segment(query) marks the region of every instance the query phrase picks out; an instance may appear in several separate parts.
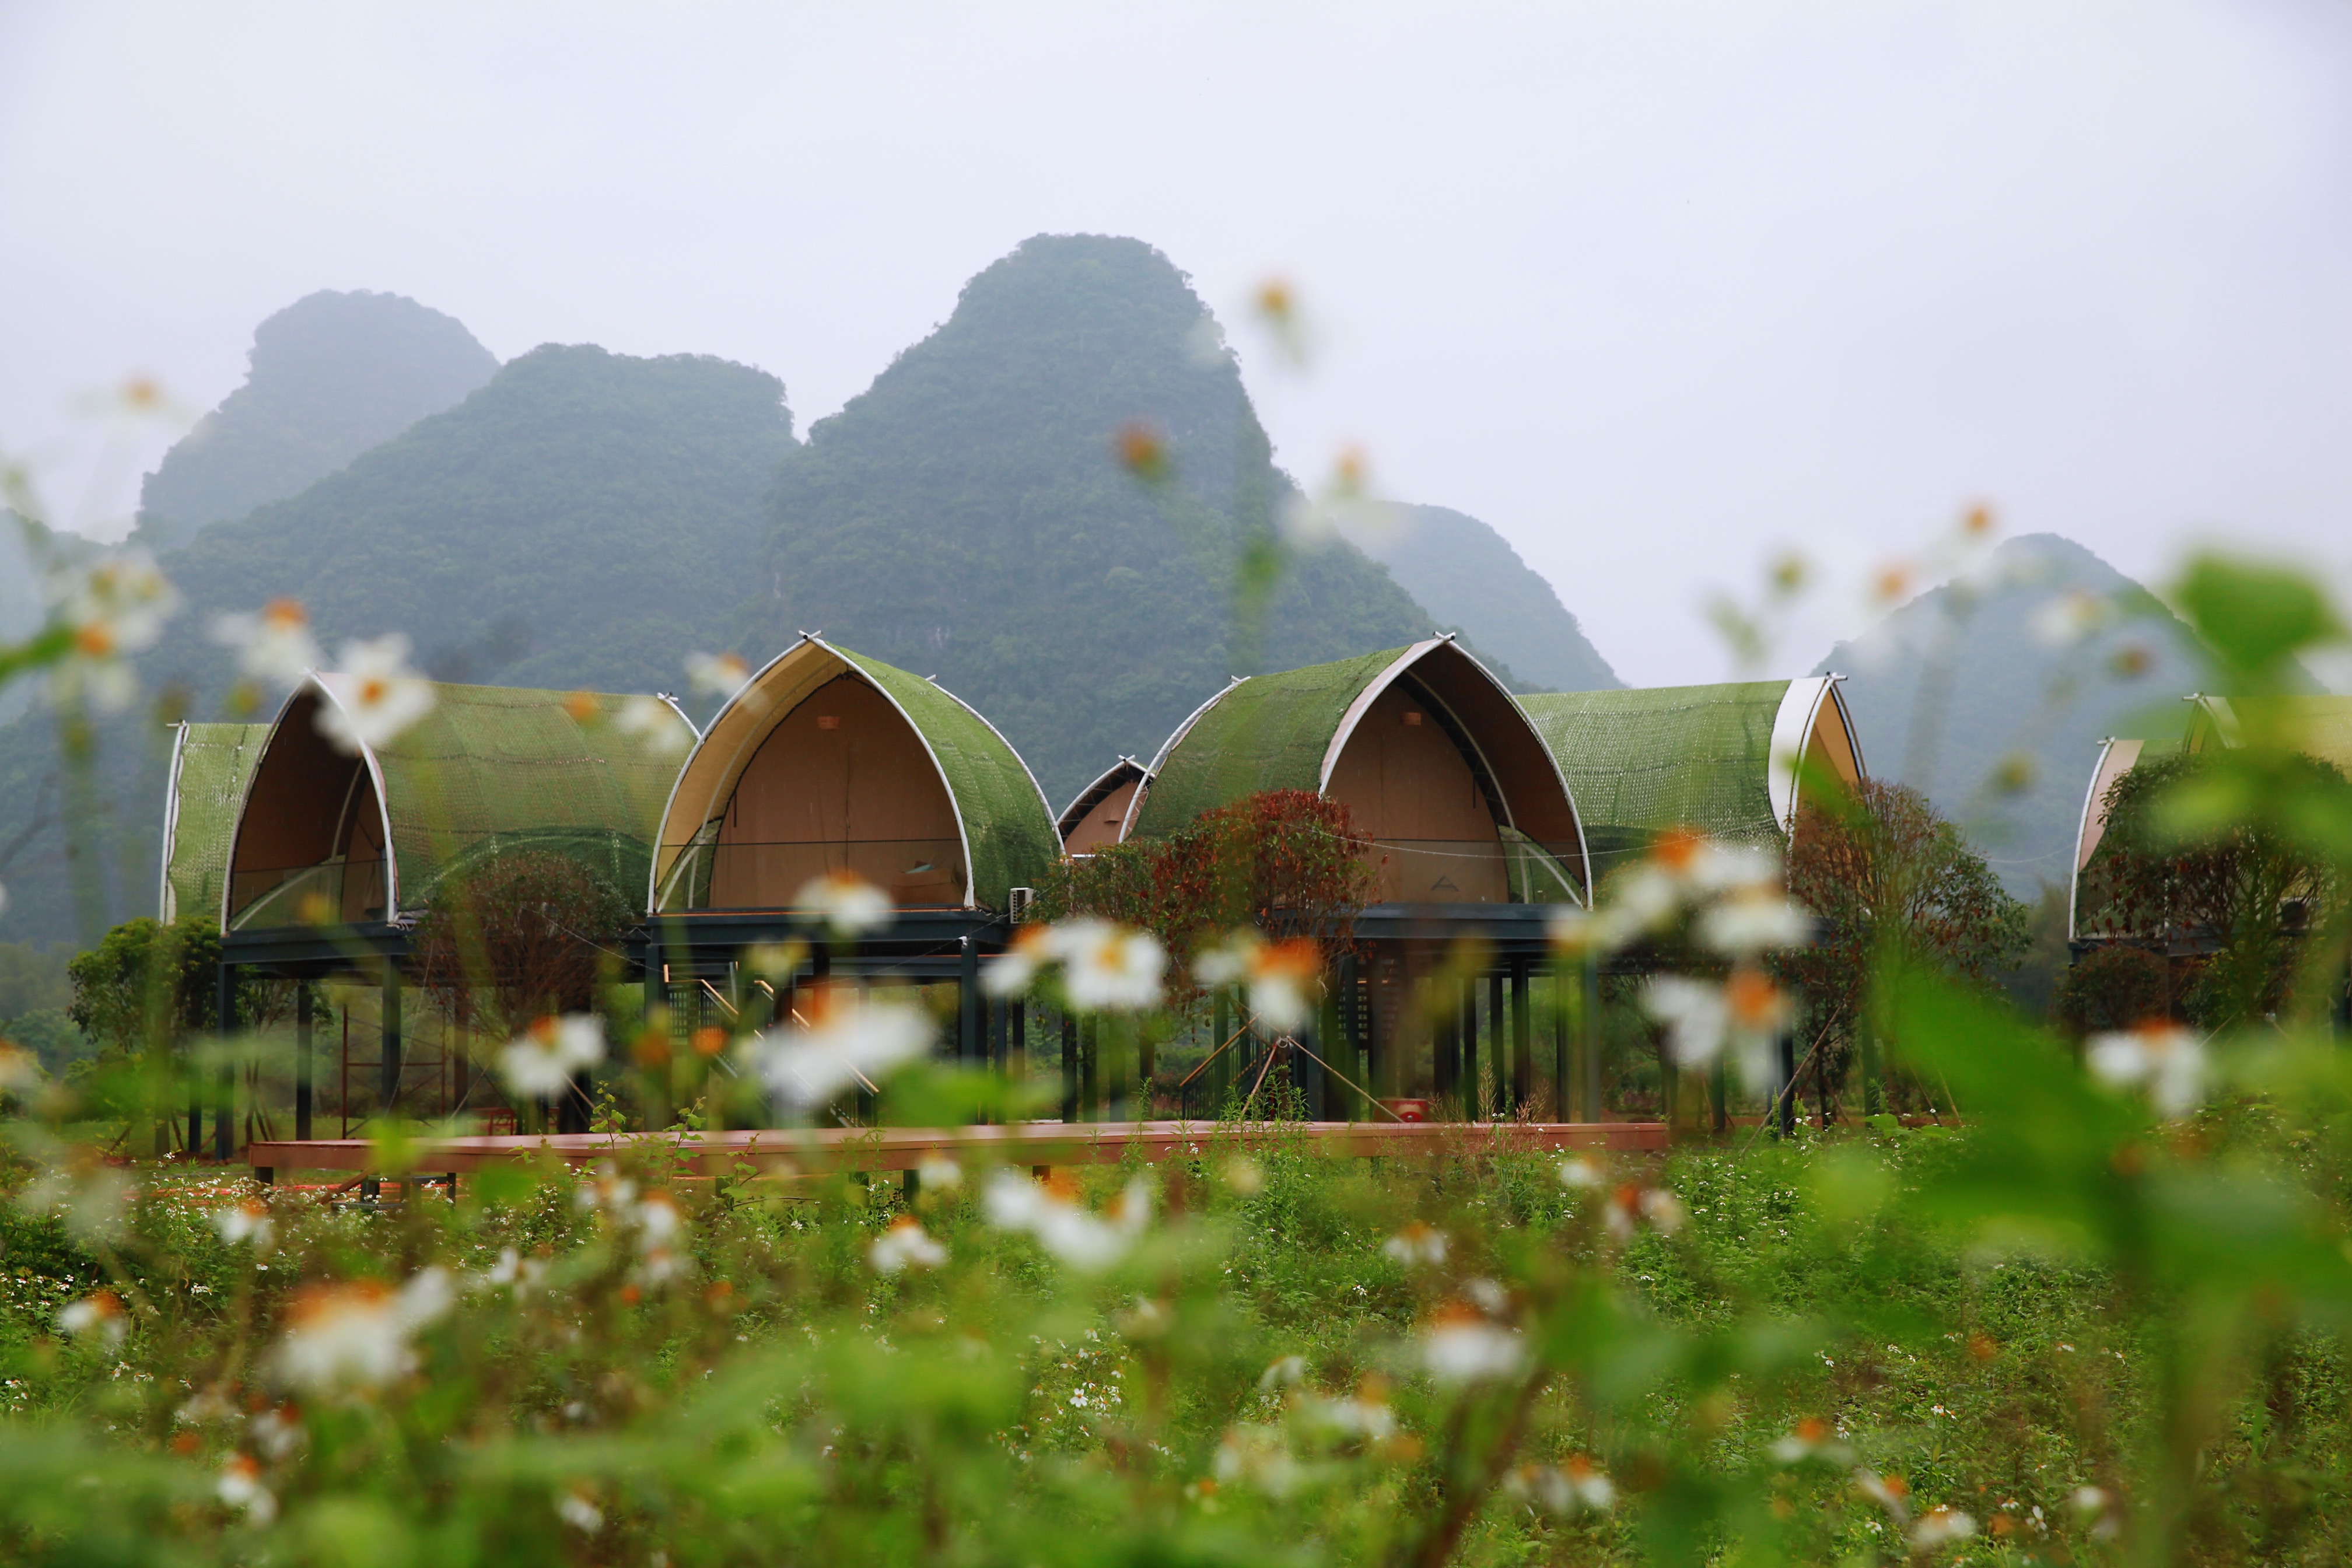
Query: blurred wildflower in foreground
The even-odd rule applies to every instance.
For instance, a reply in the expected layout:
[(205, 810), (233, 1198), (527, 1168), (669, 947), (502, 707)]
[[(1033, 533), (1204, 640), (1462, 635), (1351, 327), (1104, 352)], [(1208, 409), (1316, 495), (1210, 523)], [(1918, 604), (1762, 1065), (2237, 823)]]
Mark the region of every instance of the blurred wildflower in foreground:
[(692, 732), (670, 706), (659, 697), (639, 694), (624, 698), (613, 721), (618, 731), (635, 740), (656, 757), (681, 756), (693, 743)]
[(1526, 1347), (1519, 1332), (1494, 1321), (1470, 1302), (1455, 1301), (1439, 1309), (1423, 1326), (1419, 1335), (1423, 1363), (1433, 1380), (1443, 1384), (1461, 1384), (1498, 1379), (1515, 1374), (1525, 1362)]
[(793, 908), (824, 919), (837, 937), (850, 938), (887, 927), (895, 908), (887, 893), (851, 870), (834, 870), (803, 882), (793, 899)]
[(340, 749), (351, 754), (388, 744), (431, 711), (436, 702), (432, 683), (408, 667), (409, 639), (398, 633), (369, 641), (348, 641), (343, 647), (334, 700), (319, 705), (316, 722), (319, 731)]
[(180, 598), (146, 551), (136, 548), (110, 553), (52, 585), (58, 617), (72, 636), (69, 650), (52, 673), (59, 698), (69, 701), (86, 698), (102, 710), (120, 710), (136, 692), (136, 679), (125, 658), (154, 644), (165, 621), (178, 607)]
[(1908, 1540), (1914, 1550), (1924, 1552), (1972, 1537), (1977, 1533), (1976, 1521), (1971, 1515), (1948, 1507), (1940, 1506), (1927, 1511), (1910, 1531)]
[(712, 696), (724, 700), (733, 697), (748, 680), (751, 672), (745, 659), (732, 652), (713, 656), (697, 652), (687, 656), (685, 666), (693, 690), (698, 694)]
[(1517, 1468), (1505, 1478), (1504, 1488), (1514, 1498), (1538, 1505), (1556, 1516), (1570, 1517), (1582, 1511), (1605, 1511), (1612, 1508), (1617, 1499), (1613, 1483), (1585, 1457), (1577, 1454), (1557, 1466), (1528, 1464)]
[(820, 984), (807, 989), (795, 1004), (793, 1023), (751, 1037), (743, 1048), (749, 1061), (774, 1095), (791, 1109), (802, 1111), (826, 1105), (854, 1086), (874, 1087), (882, 1076), (929, 1049), (934, 1028), (928, 1014), (907, 1005), (864, 1003), (847, 985)]
[(1604, 1177), (1600, 1168), (1593, 1163), (1580, 1155), (1571, 1157), (1562, 1163), (1558, 1169), (1559, 1179), (1563, 1186), (1573, 1191), (1598, 1189), (1603, 1183)]
[(1221, 1441), (1212, 1472), (1220, 1485), (1246, 1484), (1279, 1500), (1296, 1491), (1304, 1478), (1302, 1468), (1289, 1449), (1285, 1435), (1278, 1427), (1251, 1424), (1229, 1427)]
[(127, 1331), (127, 1318), (119, 1298), (111, 1290), (100, 1290), (67, 1305), (58, 1315), (58, 1328), (77, 1340), (95, 1335), (110, 1349), (120, 1345)]
[(576, 1075), (599, 1064), (607, 1053), (603, 1020), (593, 1015), (571, 1015), (561, 1017), (541, 1016), (499, 1051), (495, 1061), (501, 1079), (515, 1095), (548, 1100), (567, 1091)]
[(1683, 1205), (1672, 1193), (1661, 1188), (1644, 1188), (1630, 1184), (1618, 1188), (1612, 1195), (1604, 1216), (1611, 1234), (1620, 1241), (1631, 1240), (1643, 1223), (1668, 1236), (1679, 1229), (1685, 1219)]
[(257, 1252), (267, 1252), (274, 1246), (274, 1227), (268, 1204), (257, 1196), (215, 1209), (212, 1216), (214, 1226), (225, 1242), (234, 1246), (249, 1242)]
[(1853, 1462), (1853, 1455), (1850, 1447), (1838, 1439), (1828, 1423), (1817, 1417), (1807, 1417), (1799, 1421), (1794, 1428), (1773, 1444), (1769, 1452), (1777, 1462), (1788, 1466), (1814, 1460), (1842, 1467)]
[[(43, 1079), (37, 1058), (32, 1053), (0, 1040), (0, 1095), (23, 1095), (38, 1087)], [(5, 912), (5, 890), (0, 890), (0, 912)]]
[(261, 1483), (260, 1463), (248, 1455), (236, 1454), (228, 1458), (215, 1488), (220, 1501), (245, 1513), (255, 1524), (268, 1524), (276, 1518), (278, 1508), (276, 1497)]
[(1006, 952), (992, 962), (982, 975), (983, 988), (995, 996), (1024, 994), (1049, 967), (1059, 965), (1069, 1006), (1079, 1012), (1142, 1012), (1159, 1005), (1167, 956), (1159, 941), (1149, 933), (1090, 917), (1047, 926), (1024, 926)]
[(2114, 1088), (2129, 1089), (2146, 1085), (2152, 1103), (2164, 1117), (2179, 1119), (2196, 1108), (2203, 1100), (2207, 1068), (2204, 1043), (2189, 1029), (2160, 1020), (2130, 1031), (2102, 1034), (2090, 1039), (2085, 1058), (2094, 1077)]
[(1748, 1091), (1759, 1095), (1772, 1089), (1776, 1069), (1776, 1045), (1794, 1012), (1787, 996), (1759, 970), (1741, 967), (1723, 984), (1676, 974), (1654, 975), (1643, 987), (1642, 1005), (1650, 1016), (1667, 1026), (1669, 1051), (1676, 1066), (1689, 1070), (1708, 1067), (1729, 1045)]
[(299, 600), (282, 597), (270, 601), (260, 612), (226, 614), (215, 618), (211, 631), (215, 642), (237, 650), (240, 673), (280, 688), (291, 688), (324, 661), (311, 632), (307, 611)]
[(1079, 1206), (1075, 1182), (1058, 1169), (1042, 1183), (1010, 1172), (998, 1172), (983, 1194), (983, 1207), (989, 1222), (1001, 1229), (1029, 1233), (1060, 1262), (1090, 1273), (1110, 1267), (1125, 1256), (1150, 1221), (1150, 1191), (1140, 1176), (1131, 1181), (1099, 1217)]
[(17, 1196), (20, 1207), (29, 1214), (58, 1215), (75, 1237), (85, 1243), (111, 1242), (121, 1236), (125, 1211), (137, 1194), (136, 1184), (124, 1172), (106, 1163), (94, 1151), (78, 1148), (52, 1165)]
[(902, 1215), (867, 1247), (869, 1263), (879, 1274), (893, 1275), (910, 1268), (927, 1269), (939, 1268), (948, 1259), (945, 1247), (929, 1235), (912, 1215)]
[(409, 1371), (415, 1363), (409, 1342), (415, 1331), (447, 1311), (454, 1294), (448, 1272), (434, 1266), (422, 1270), (398, 1289), (376, 1280), (308, 1287), (294, 1297), (288, 1312), (289, 1328), (272, 1355), (271, 1368), (282, 1381), (313, 1392), (380, 1387)]
[(1447, 1256), (1447, 1239), (1444, 1232), (1416, 1220), (1387, 1239), (1381, 1249), (1386, 1257), (1404, 1267), (1437, 1267), (1443, 1265)]
[(1195, 975), (1202, 984), (1213, 986), (1244, 984), (1249, 1007), (1260, 1024), (1276, 1034), (1294, 1034), (1307, 1027), (1312, 1018), (1315, 997), (1319, 994), (1323, 957), (1320, 944), (1308, 937), (1267, 943), (1255, 931), (1242, 930), (1230, 933), (1222, 943), (1202, 953), (1193, 965)]

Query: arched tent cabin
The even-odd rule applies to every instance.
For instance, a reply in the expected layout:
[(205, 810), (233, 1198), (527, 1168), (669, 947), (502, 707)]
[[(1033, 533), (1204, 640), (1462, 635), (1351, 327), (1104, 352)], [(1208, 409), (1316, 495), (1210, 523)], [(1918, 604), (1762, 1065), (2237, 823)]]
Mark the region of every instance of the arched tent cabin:
[(1449, 637), (1406, 647), (1234, 682), (1194, 712), (1163, 746), (1131, 808), (1121, 837), (1165, 837), (1212, 809), (1270, 789), (1299, 789), (1343, 802), (1381, 860), (1381, 900), (1390, 904), (1553, 904), (1581, 901), (1588, 882), (1585, 848), (1575, 803), (1549, 750), (1503, 685)]
[(501, 852), (542, 848), (573, 856), (630, 896), (644, 886), (660, 812), (694, 728), (667, 701), (635, 710), (654, 721), (651, 731), (620, 722), (626, 697), (437, 683), (432, 710), (393, 739), (351, 753), (319, 729), (322, 709), (347, 701), (346, 677), (326, 672), (305, 679), (269, 729), (238, 816), (221, 909), (225, 929), (249, 931), (305, 925), (383, 923), (423, 910), (444, 877)]
[(1643, 854), (1659, 835), (1681, 827), (1732, 842), (1781, 846), (1794, 830), (1807, 778), (1828, 774), (1851, 786), (1867, 776), (1862, 746), (1834, 675), (1799, 679), (1522, 696), (1519, 701), (1550, 749), (1578, 805), (1594, 871), (1601, 877)]
[(1106, 845), (1118, 842), (1129, 806), (1150, 775), (1144, 766), (1130, 756), (1123, 756), (1078, 793), (1057, 819), (1056, 829), (1066, 855), (1087, 855)]
[(928, 679), (805, 636), (748, 680), (716, 716), (678, 776), (662, 820), (649, 890), (656, 913), (789, 910), (808, 881), (830, 872), (850, 872), (885, 889), (902, 910), (1007, 910), (1014, 887), (1033, 887), (1061, 854), (1054, 816), (1028, 768), (1006, 741), (976, 711)]
[(2194, 693), (2187, 698), (2186, 726), (2175, 738), (2111, 738), (2102, 741), (2080, 814), (2069, 899), (2069, 938), (2073, 942), (2092, 943), (2117, 940), (2146, 941), (2149, 933), (2119, 930), (2105, 909), (2095, 864), (2105, 835), (2114, 787), (2140, 764), (2179, 754), (2242, 745), (2250, 726), (2271, 743), (2299, 752), (2352, 775), (2352, 698), (2325, 694), (2300, 694), (2235, 700)]
[(239, 811), (272, 725), (265, 723), (182, 723), (176, 725), (167, 783), (163, 830), (158, 917), (167, 924), (185, 914), (219, 918)]

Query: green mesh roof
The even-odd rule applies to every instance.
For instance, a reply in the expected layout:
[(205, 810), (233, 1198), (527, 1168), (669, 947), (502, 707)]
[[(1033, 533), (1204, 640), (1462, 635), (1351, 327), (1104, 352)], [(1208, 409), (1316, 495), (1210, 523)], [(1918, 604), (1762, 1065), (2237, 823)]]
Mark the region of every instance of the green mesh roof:
[(1323, 758), (1349, 706), (1365, 689), (1409, 649), (1395, 648), (1364, 656), (1247, 679), (1228, 688), (1171, 741), (1153, 767), (1153, 780), (1130, 836), (1165, 837), (1205, 812), (1258, 792), (1279, 789), (1319, 791)]
[(2253, 728), (2274, 735), (2279, 742), (2310, 756), (2330, 763), (2352, 773), (2352, 697), (2313, 694), (2231, 699), (2224, 704), (2210, 699), (2198, 709), (2207, 725), (2216, 724), (2221, 708), (2230, 715), (2224, 736), (2233, 745), (2244, 729)]
[(188, 723), (181, 726), (171, 775), (159, 917), (169, 921), (182, 914), (217, 916), (237, 818), (247, 789), (272, 727), (269, 723)]
[(868, 657), (834, 647), (895, 701), (919, 731), (945, 774), (968, 846), (970, 879), (974, 901), (985, 908), (1005, 910), (1012, 886), (1035, 886), (1061, 856), (1061, 840), (1050, 811), (1033, 776), (1008, 742), (972, 710), (932, 682)]
[(1771, 681), (1521, 696), (1519, 700), (1561, 767), (1580, 815), (1594, 871), (1601, 876), (1645, 848), (1660, 832), (1681, 826), (1734, 841), (1779, 842), (1781, 837), (1769, 794), (1770, 749), (1776, 718), (1791, 682)]
[(436, 683), (434, 710), (391, 742), (373, 750), (383, 774), (403, 910), (421, 909), (441, 877), (489, 855), (526, 848), (553, 849), (580, 858), (629, 895), (645, 884), (662, 812), (693, 731), (681, 715), (662, 705), (675, 735), (666, 750), (622, 730), (615, 721), (625, 698), (612, 695)]

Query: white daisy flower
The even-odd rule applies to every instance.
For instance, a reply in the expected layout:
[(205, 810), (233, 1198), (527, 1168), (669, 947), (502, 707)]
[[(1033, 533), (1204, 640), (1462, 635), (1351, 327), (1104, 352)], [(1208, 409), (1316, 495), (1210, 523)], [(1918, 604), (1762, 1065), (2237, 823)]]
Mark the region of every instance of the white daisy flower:
[(2112, 606), (2105, 599), (2078, 588), (2057, 595), (2045, 602), (2034, 612), (2031, 625), (2035, 639), (2047, 647), (2065, 647), (2073, 645), (2102, 628), (2112, 616)]
[(1031, 922), (1017, 928), (1005, 952), (989, 962), (981, 975), (982, 990), (992, 997), (1013, 997), (1026, 994), (1038, 977), (1057, 957), (1054, 926)]
[(433, 710), (436, 700), (432, 683), (408, 668), (409, 641), (404, 635), (393, 634), (370, 641), (348, 641), (342, 648), (340, 669), (322, 679), (336, 700), (320, 704), (316, 721), (319, 731), (342, 751), (355, 754), (364, 749), (387, 745)]
[(1505, 1489), (1514, 1497), (1536, 1503), (1555, 1515), (1569, 1517), (1586, 1510), (1598, 1512), (1611, 1510), (1617, 1500), (1613, 1483), (1584, 1456), (1573, 1456), (1559, 1466), (1523, 1465), (1506, 1477)]
[(257, 1196), (215, 1210), (212, 1215), (213, 1224), (223, 1240), (233, 1246), (249, 1241), (257, 1251), (267, 1252), (274, 1246), (274, 1227), (268, 1205)]
[(585, 1534), (593, 1534), (600, 1531), (604, 1521), (602, 1511), (585, 1492), (576, 1489), (566, 1489), (556, 1493), (553, 1503), (554, 1510), (563, 1522)]
[(1467, 1302), (1454, 1302), (1442, 1309), (1423, 1327), (1420, 1337), (1423, 1363), (1433, 1379), (1444, 1384), (1465, 1384), (1505, 1378), (1517, 1372), (1525, 1361), (1525, 1343), (1518, 1331), (1495, 1322)]
[(961, 1187), (963, 1173), (961, 1166), (951, 1158), (936, 1150), (925, 1153), (915, 1168), (919, 1187), (925, 1192), (946, 1193)]
[(1699, 916), (1696, 933), (1701, 942), (1714, 951), (1737, 958), (1753, 958), (1765, 952), (1801, 946), (1810, 940), (1813, 923), (1811, 914), (1769, 884), (1741, 887), (1707, 907)]
[(1194, 974), (1202, 984), (1213, 986), (1244, 984), (1248, 1005), (1259, 1024), (1276, 1035), (1293, 1035), (1306, 1028), (1313, 1018), (1314, 1005), (1322, 989), (1323, 955), (1320, 944), (1309, 937), (1268, 943), (1255, 931), (1232, 931), (1222, 943), (1202, 952), (1195, 961)]
[(58, 1314), (58, 1328), (77, 1340), (95, 1335), (110, 1348), (120, 1346), (128, 1330), (127, 1316), (119, 1298), (111, 1290), (100, 1290), (67, 1305)]
[(1909, 1532), (1909, 1541), (1915, 1551), (1927, 1551), (1975, 1536), (1977, 1530), (1976, 1521), (1967, 1513), (1940, 1505), (1922, 1517)]
[(2100, 1034), (2090, 1040), (2085, 1058), (2094, 1076), (2112, 1087), (2126, 1089), (2146, 1085), (2155, 1107), (2166, 1117), (2179, 1119), (2196, 1108), (2204, 1099), (2207, 1060), (2203, 1040), (2178, 1024), (2150, 1023), (2132, 1031)]
[(1213, 1470), (1220, 1485), (1245, 1484), (1278, 1500), (1295, 1492), (1304, 1475), (1279, 1428), (1262, 1425), (1243, 1425), (1229, 1428), (1222, 1439)]
[(1440, 1267), (1445, 1262), (1448, 1247), (1447, 1238), (1443, 1231), (1416, 1220), (1383, 1242), (1382, 1252), (1386, 1257), (1404, 1267)]
[(822, 917), (838, 937), (853, 937), (887, 927), (895, 909), (888, 893), (850, 870), (835, 870), (805, 881), (794, 897), (793, 908)]
[(1600, 1188), (1605, 1179), (1598, 1165), (1581, 1156), (1572, 1156), (1559, 1166), (1558, 1174), (1562, 1185), (1571, 1190), (1588, 1190)]
[(713, 656), (697, 652), (687, 657), (684, 666), (696, 693), (725, 699), (732, 697), (744, 684), (751, 672), (741, 656), (730, 652)]
[(1840, 1467), (1852, 1463), (1854, 1455), (1850, 1447), (1837, 1439), (1834, 1431), (1828, 1423), (1817, 1417), (1808, 1417), (1800, 1420), (1791, 1431), (1775, 1441), (1770, 1449), (1774, 1460), (1784, 1465), (1792, 1465), (1816, 1459)]
[(53, 674), (59, 695), (69, 700), (86, 696), (102, 710), (121, 710), (136, 693), (136, 680), (125, 657), (154, 644), (167, 617), (177, 609), (180, 598), (145, 551), (134, 549), (110, 553), (78, 573), (68, 575), (54, 589), (59, 618), (71, 632), (71, 651)]
[(614, 721), (618, 731), (638, 741), (649, 754), (658, 757), (670, 757), (684, 754), (695, 739), (689, 727), (667, 703), (656, 696), (638, 695), (626, 696), (619, 706)]
[(281, 688), (291, 688), (324, 661), (312, 634), (307, 612), (299, 601), (282, 597), (271, 601), (258, 613), (225, 614), (215, 620), (212, 630), (214, 641), (237, 650), (241, 673)]
[(793, 1024), (750, 1037), (743, 1053), (777, 1098), (796, 1111), (826, 1105), (855, 1086), (872, 1085), (898, 1067), (926, 1053), (933, 1039), (933, 1022), (922, 1009), (901, 1004), (863, 1004), (850, 988), (839, 985), (818, 985), (802, 994)]
[(1056, 947), (1063, 963), (1065, 990), (1072, 1008), (1081, 1012), (1133, 1012), (1150, 1009), (1160, 1003), (1166, 956), (1160, 943), (1149, 933), (1095, 920), (1080, 920), (1055, 928)]
[(267, 1525), (276, 1517), (278, 1506), (274, 1496), (260, 1481), (260, 1463), (248, 1455), (236, 1454), (227, 1458), (215, 1489), (221, 1502), (245, 1512), (253, 1523)]
[(415, 1363), (409, 1342), (414, 1331), (446, 1312), (452, 1300), (451, 1280), (445, 1270), (428, 1267), (398, 1289), (374, 1280), (308, 1289), (296, 1297), (289, 1310), (289, 1328), (275, 1352), (272, 1367), (283, 1381), (315, 1392), (380, 1386), (405, 1373)]
[(495, 1061), (501, 1079), (514, 1095), (550, 1100), (566, 1091), (576, 1075), (603, 1062), (606, 1050), (604, 1022), (594, 1015), (571, 1015), (561, 1017), (542, 1016), (499, 1051)]
[(929, 1235), (913, 1216), (902, 1215), (868, 1247), (868, 1260), (877, 1272), (891, 1276), (910, 1268), (924, 1269), (937, 1268), (946, 1262), (948, 1255), (945, 1247)]
[(1642, 1000), (1644, 1010), (1668, 1027), (1668, 1050), (1677, 1066), (1690, 1070), (1707, 1067), (1729, 1045), (1748, 1091), (1760, 1094), (1771, 1089), (1776, 1070), (1776, 1044), (1794, 1012), (1787, 996), (1759, 970), (1742, 968), (1721, 985), (1683, 975), (1654, 975), (1644, 984)]
[(999, 1172), (983, 1194), (983, 1211), (997, 1228), (1030, 1233), (1056, 1259), (1083, 1272), (1096, 1272), (1112, 1266), (1126, 1255), (1150, 1221), (1150, 1190), (1139, 1177), (1131, 1182), (1099, 1217), (1079, 1206), (1074, 1181), (1057, 1169), (1042, 1183), (1008, 1172)]

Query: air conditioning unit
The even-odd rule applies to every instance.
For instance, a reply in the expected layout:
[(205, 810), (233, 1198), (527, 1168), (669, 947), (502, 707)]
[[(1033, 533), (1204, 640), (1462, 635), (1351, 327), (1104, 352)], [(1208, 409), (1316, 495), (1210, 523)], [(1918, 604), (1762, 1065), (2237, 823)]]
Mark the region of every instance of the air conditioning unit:
[(1010, 889), (1008, 898), (1008, 914), (1013, 921), (1018, 921), (1025, 918), (1034, 897), (1034, 889), (1028, 887), (1017, 886)]

